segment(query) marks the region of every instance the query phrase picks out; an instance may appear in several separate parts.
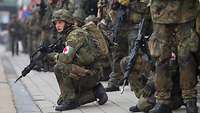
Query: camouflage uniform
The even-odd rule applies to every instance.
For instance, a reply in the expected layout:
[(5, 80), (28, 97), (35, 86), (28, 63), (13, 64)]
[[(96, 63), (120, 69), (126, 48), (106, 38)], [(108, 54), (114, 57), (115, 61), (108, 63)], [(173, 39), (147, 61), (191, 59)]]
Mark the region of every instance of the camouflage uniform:
[[(117, 47), (111, 48), (113, 49), (112, 56), (113, 60), (112, 67), (113, 71), (110, 75), (108, 86), (106, 90), (109, 91), (119, 90), (119, 81), (123, 78), (123, 74), (121, 72), (125, 73), (125, 70), (129, 57), (126, 57), (128, 52), (133, 46), (134, 40), (136, 39), (138, 32), (138, 24), (140, 21), (143, 15), (147, 15), (145, 9), (147, 6), (147, 2), (145, 1), (140, 2), (136, 1), (130, 1), (129, 5), (127, 6), (129, 10), (126, 20), (121, 27), (118, 34), (117, 39), (118, 37), (119, 46)], [(150, 90), (147, 95), (143, 94), (143, 89), (147, 83), (152, 86), (149, 87), (154, 87), (152, 78), (150, 76), (150, 67), (151, 67), (145, 59), (146, 58), (142, 58), (142, 54), (141, 56), (140, 54), (135, 65), (135, 67), (130, 77), (129, 78), (131, 89), (139, 99), (138, 103), (137, 104), (137, 110), (132, 110), (131, 106), (130, 111), (138, 112), (141, 111), (147, 111), (152, 108), (155, 102), (155, 100), (153, 96), (154, 92), (154, 88), (150, 89)], [(100, 0), (98, 4), (102, 4), (98, 7), (104, 12), (98, 12), (98, 17), (107, 19), (110, 17), (106, 16), (106, 12), (110, 13), (110, 10), (108, 10), (107, 6), (103, 5), (103, 3), (106, 4), (106, 1), (102, 0)], [(114, 17), (111, 16), (111, 20), (114, 20)], [(109, 30), (105, 31), (109, 33)], [(148, 20), (148, 16), (147, 16), (147, 20)], [(145, 25), (148, 26), (150, 25)], [(121, 60), (121, 65), (120, 63)], [(149, 68), (144, 68), (147, 67)]]
[[(134, 65), (134, 68), (131, 73), (128, 80), (130, 84), (131, 90), (132, 91), (134, 92), (135, 96), (139, 99), (137, 104), (135, 105), (137, 106), (130, 107), (129, 110), (133, 112), (148, 112), (154, 106), (155, 102), (154, 91), (155, 91), (154, 87), (153, 76), (153, 72), (151, 72), (152, 68), (152, 66), (149, 62), (146, 57), (141, 54), (143, 53), (139, 53), (139, 54), (137, 57), (137, 59)], [(121, 61), (121, 65), (120, 63), (123, 72), (125, 73), (125, 70), (129, 60), (129, 57), (124, 57)]]
[[(123, 75), (120, 69), (120, 62), (123, 57), (127, 56), (132, 46), (134, 40), (136, 39), (138, 30), (138, 23), (140, 22), (142, 15), (144, 15), (145, 12), (144, 11), (146, 7), (146, 3), (142, 2), (137, 2), (139, 1), (132, 0), (127, 7), (128, 7), (129, 12), (125, 15), (127, 16), (125, 20), (125, 21), (118, 31), (121, 31), (117, 34), (118, 46), (112, 47), (111, 46), (112, 52), (112, 73), (110, 74), (110, 78), (108, 84), (108, 88), (113, 87), (119, 87), (119, 83), (118, 85), (119, 80), (123, 78)], [(114, 16), (111, 16), (111, 18), (114, 22), (115, 18)], [(110, 15), (114, 15), (115, 12), (112, 11), (111, 12)], [(112, 14), (111, 14), (112, 12), (114, 13)]]
[(29, 39), (28, 38), (29, 46), (30, 46), (29, 49), (29, 53), (30, 55), (34, 52), (32, 51), (35, 51), (37, 47), (39, 47), (40, 42), (41, 40), (41, 36), (40, 38), (41, 34), (41, 29), (42, 31), (41, 27), (41, 23), (40, 19), (39, 10), (35, 9), (34, 11), (33, 9), (32, 15), (29, 19), (28, 24), (30, 32), (31, 33)]
[[(81, 105), (91, 102), (95, 101), (99, 99), (98, 103), (101, 105), (105, 103), (108, 99), (104, 89), (102, 85), (99, 82), (99, 78), (98, 74), (99, 70), (99, 55), (96, 47), (94, 42), (92, 41), (88, 32), (78, 27), (68, 29), (66, 33), (65, 29), (62, 33), (57, 34), (63, 39), (63, 41), (65, 46), (67, 46), (63, 49), (63, 53), (59, 53), (56, 65), (55, 64), (54, 72), (56, 76), (61, 92), (61, 94), (60, 98), (63, 102), (58, 107), (57, 105), (56, 110), (60, 111), (64, 110), (73, 109)], [(55, 12), (53, 16), (53, 21), (60, 20), (66, 21), (68, 23), (73, 23), (74, 19), (67, 10), (62, 9)], [(69, 49), (70, 48), (72, 49), (72, 53), (70, 53)]]
[(58, 0), (57, 7), (56, 5), (57, 9), (59, 9), (63, 8), (69, 10), (72, 14), (73, 16), (81, 20), (81, 21), (85, 21), (83, 20), (90, 15), (96, 15), (97, 11), (97, 7), (96, 6), (97, 0)]
[[(57, 1), (55, 1), (51, 3), (49, 2), (47, 3), (47, 7), (43, 16), (42, 17), (41, 23), (42, 29), (41, 36), (41, 40), (40, 44), (46, 46), (50, 44), (56, 40), (56, 34), (55, 29), (51, 21), (53, 10), (54, 12), (57, 8)], [(54, 65), (53, 65), (49, 62), (45, 62), (48, 60), (47, 57), (44, 57), (42, 61), (41, 60), (43, 67), (43, 71), (53, 71), (53, 69)]]
[(151, 14), (154, 25), (154, 31), (150, 39), (150, 51), (153, 57), (155, 57), (157, 63), (156, 65), (156, 69), (155, 82), (157, 103), (155, 107), (149, 113), (170, 113), (171, 111), (169, 108), (170, 101), (172, 93), (173, 82), (172, 79), (174, 76), (170, 75), (170, 65), (172, 60), (178, 60), (178, 67), (180, 74), (180, 84), (182, 91), (182, 96), (186, 105), (187, 113), (197, 113), (196, 99), (197, 93), (195, 87), (197, 83), (197, 64), (193, 55), (193, 53), (197, 52), (199, 42), (199, 38), (197, 36), (194, 31), (194, 21), (196, 16), (198, 3), (197, 4), (197, 0), (189, 0), (175, 1), (167, 0), (163, 1), (159, 0), (151, 0)]

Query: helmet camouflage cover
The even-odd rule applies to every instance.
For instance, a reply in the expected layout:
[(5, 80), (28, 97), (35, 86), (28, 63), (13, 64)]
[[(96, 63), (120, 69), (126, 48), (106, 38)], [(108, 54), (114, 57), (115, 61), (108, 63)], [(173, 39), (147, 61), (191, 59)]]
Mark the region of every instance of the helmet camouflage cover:
[(74, 19), (72, 15), (68, 10), (64, 9), (60, 9), (58, 10), (53, 12), (52, 21), (53, 22), (57, 21), (58, 20), (62, 20), (68, 23), (74, 23)]

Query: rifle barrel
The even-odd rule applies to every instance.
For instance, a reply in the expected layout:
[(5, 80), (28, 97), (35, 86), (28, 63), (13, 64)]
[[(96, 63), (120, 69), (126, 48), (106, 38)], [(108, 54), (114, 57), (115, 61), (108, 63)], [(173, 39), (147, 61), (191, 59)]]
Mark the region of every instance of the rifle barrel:
[(21, 76), (17, 78), (14, 83), (18, 83), (16, 82), (21, 79), (23, 76)]

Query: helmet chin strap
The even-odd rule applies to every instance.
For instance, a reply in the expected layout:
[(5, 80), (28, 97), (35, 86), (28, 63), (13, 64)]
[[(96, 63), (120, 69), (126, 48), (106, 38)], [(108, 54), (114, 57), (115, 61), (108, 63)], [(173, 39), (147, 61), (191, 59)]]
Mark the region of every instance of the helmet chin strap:
[(73, 25), (73, 24), (66, 23), (64, 27), (63, 33), (66, 33), (72, 31)]

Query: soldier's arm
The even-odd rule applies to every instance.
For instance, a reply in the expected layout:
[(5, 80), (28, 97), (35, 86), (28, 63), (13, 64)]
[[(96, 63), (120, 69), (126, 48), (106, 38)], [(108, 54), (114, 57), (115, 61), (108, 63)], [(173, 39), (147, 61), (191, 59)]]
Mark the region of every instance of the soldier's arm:
[(59, 54), (59, 56), (58, 61), (63, 63), (68, 64), (72, 62), (78, 50), (83, 46), (86, 41), (86, 37), (85, 33), (80, 30), (80, 31), (78, 30), (74, 30), (76, 31), (72, 31), (67, 37), (65, 44), (65, 48), (64, 48), (62, 53)]

